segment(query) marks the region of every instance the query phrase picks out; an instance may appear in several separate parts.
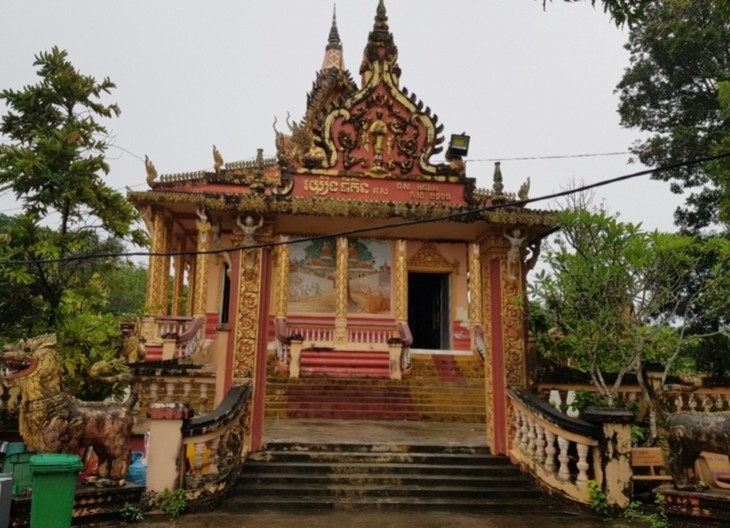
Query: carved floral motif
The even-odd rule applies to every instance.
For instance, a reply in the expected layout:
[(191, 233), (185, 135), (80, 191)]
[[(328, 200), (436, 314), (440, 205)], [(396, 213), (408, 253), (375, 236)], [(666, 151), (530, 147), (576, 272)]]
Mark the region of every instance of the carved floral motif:
[(419, 249), (408, 261), (408, 269), (413, 270), (417, 269), (428, 270), (443, 270), (457, 272), (459, 267), (458, 261), (449, 261), (438, 249), (435, 243), (428, 241), (423, 243)]

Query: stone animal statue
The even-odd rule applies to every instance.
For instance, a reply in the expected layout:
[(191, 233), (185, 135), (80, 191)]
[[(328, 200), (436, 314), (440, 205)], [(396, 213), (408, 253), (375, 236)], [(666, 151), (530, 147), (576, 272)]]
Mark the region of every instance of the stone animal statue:
[[(124, 403), (85, 402), (79, 400), (64, 392), (59, 358), (55, 349), (56, 340), (54, 333), (46, 335), (19, 343), (15, 348), (4, 353), (2, 362), (17, 371), (3, 378), (5, 384), (19, 386), (22, 398), (19, 416), (19, 431), (28, 450), (43, 453), (78, 453), (80, 449), (92, 447), (98, 458), (97, 484), (101, 486), (124, 485), (130, 457), (129, 439), (133, 424), (132, 409), (136, 403), (138, 395), (136, 385)], [(100, 377), (105, 373), (106, 365), (91, 370)], [(116, 376), (107, 381), (130, 381), (132, 376), (125, 378)]]
[(703, 450), (725, 454), (730, 454), (730, 412), (724, 412), (680, 412), (671, 414), (666, 421), (667, 438), (670, 451), (669, 456), (669, 466), (677, 488), (681, 490), (696, 490), (702, 487), (698, 475), (695, 475), (695, 462)]
[(119, 324), (120, 334), (120, 349), (119, 354), (127, 363), (135, 363), (143, 360), (146, 356), (146, 348), (141, 337), (141, 327), (139, 318), (133, 316), (131, 319), (123, 321)]

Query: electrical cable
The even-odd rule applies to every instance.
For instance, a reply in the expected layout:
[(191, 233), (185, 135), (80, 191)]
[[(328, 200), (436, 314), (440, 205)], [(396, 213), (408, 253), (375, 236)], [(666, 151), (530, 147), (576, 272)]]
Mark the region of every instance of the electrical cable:
[(358, 228), (321, 235), (297, 238), (296, 240), (290, 240), (221, 248), (203, 251), (193, 250), (165, 252), (137, 252), (107, 253), (71, 256), (52, 259), (24, 260), (12, 260), (0, 261), (0, 266), (41, 265), (46, 264), (58, 264), (83, 260), (104, 259), (126, 257), (153, 257), (211, 255), (254, 249), (270, 248), (298, 243), (352, 235), (429, 223), (445, 221), (497, 210), (508, 207), (518, 207), (542, 201), (550, 200), (644, 176), (650, 175), (730, 157), (730, 152), (640, 171), (608, 179), (574, 188), (529, 199), (513, 201), (506, 203), (495, 204), (441, 216)]

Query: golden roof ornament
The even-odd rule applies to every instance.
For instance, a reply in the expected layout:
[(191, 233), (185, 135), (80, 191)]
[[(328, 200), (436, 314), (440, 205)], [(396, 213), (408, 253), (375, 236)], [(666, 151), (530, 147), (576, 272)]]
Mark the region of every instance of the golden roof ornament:
[(530, 187), (530, 177), (528, 177), (526, 181), (520, 187), (518, 191), (518, 197), (520, 201), (524, 201), (528, 200), (528, 198)]
[(493, 179), (493, 187), (495, 198), (502, 198), (504, 197), (503, 193), (504, 189), (503, 180), (501, 169), (501, 162), (497, 161), (495, 164)]
[(344, 70), (344, 58), (342, 44), (339, 34), (336, 18), (336, 4), (333, 9), (333, 14), (332, 23), (326, 48), (325, 55), (322, 67), (322, 71), (323, 71), (333, 68), (341, 70)]
[(224, 163), (222, 156), (214, 143), (213, 146), (214, 169), (214, 170), (217, 174), (219, 172)]
[(148, 185), (151, 187), (154, 181), (158, 178), (158, 174), (156, 169), (153, 163), (146, 154), (145, 156), (145, 167), (147, 175), (146, 180)]

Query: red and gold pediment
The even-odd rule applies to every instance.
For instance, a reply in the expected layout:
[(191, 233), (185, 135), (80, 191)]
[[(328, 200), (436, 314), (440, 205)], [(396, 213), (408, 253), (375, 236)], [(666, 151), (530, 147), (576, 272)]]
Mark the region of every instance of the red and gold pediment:
[(362, 87), (355, 91), (347, 81), (349, 73), (333, 69), (320, 73), (309, 101), (307, 115), (301, 123), (288, 126), (292, 133), (290, 137), (277, 133), (279, 157), (296, 172), (312, 172), (320, 174), (360, 177), (455, 182), (464, 181), (465, 175), (462, 159), (453, 159), (446, 163), (431, 163), (431, 157), (442, 152), (443, 126), (438, 124), (438, 117), (413, 94), (399, 85), (401, 71), (397, 62), (398, 52), (389, 29), (384, 4), (379, 3), (373, 29), (369, 35), (360, 70)]

